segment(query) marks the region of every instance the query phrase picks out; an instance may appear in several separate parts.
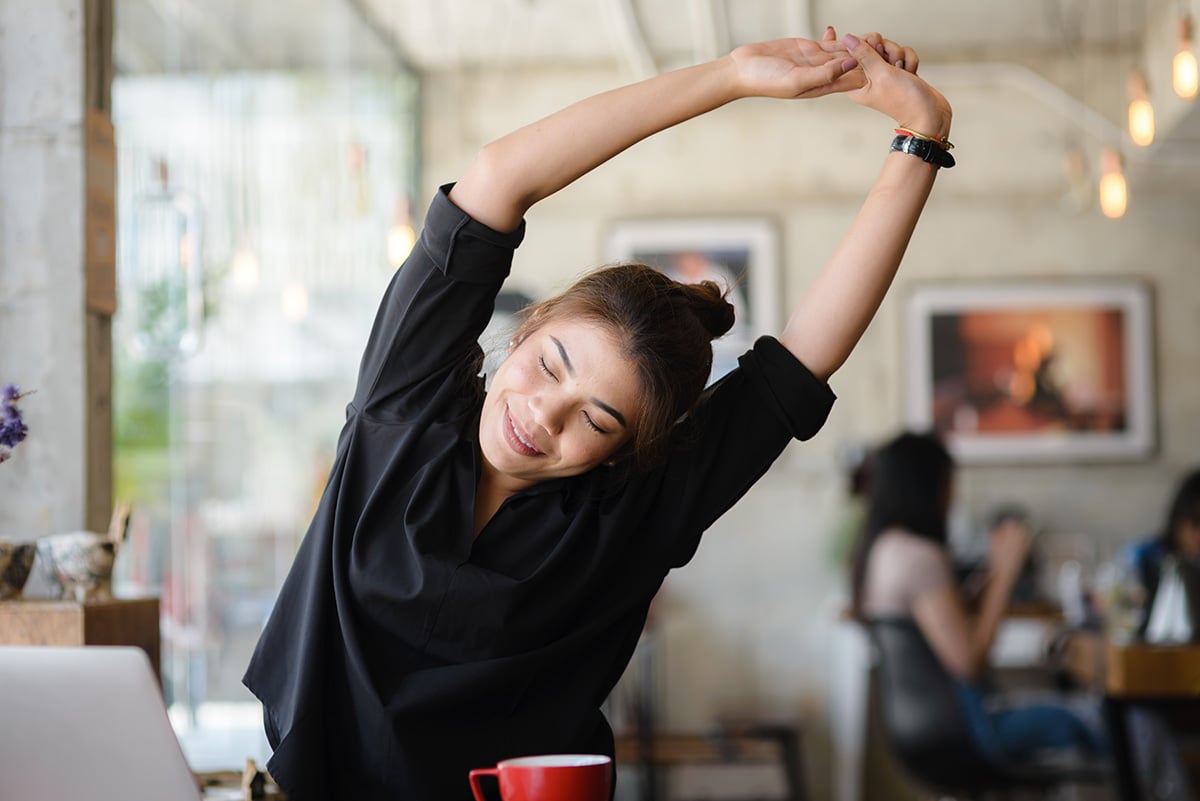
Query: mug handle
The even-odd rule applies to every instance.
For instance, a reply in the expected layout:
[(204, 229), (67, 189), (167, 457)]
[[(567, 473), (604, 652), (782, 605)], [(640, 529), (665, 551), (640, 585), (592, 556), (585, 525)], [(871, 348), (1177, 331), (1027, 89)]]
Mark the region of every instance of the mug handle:
[(480, 777), (485, 776), (495, 776), (498, 780), (499, 774), (499, 768), (486, 768), (472, 769), (469, 773), (469, 779), (473, 794), (477, 801), (487, 801), (481, 789), (479, 782)]

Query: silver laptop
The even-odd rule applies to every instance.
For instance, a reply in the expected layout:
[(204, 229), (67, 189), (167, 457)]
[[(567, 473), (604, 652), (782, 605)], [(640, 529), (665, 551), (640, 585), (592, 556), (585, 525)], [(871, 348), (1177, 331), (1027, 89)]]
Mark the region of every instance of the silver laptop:
[(34, 647), (0, 646), (0, 796), (15, 801), (66, 801), (77, 798), (92, 801), (199, 801), (201, 794), (168, 719), (158, 681), (144, 652), (133, 647)]

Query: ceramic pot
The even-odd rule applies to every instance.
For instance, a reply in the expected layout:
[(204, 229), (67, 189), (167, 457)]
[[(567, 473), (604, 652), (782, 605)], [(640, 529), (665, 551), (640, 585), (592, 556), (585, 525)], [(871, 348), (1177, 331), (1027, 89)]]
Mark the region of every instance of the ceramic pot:
[(51, 574), (61, 586), (61, 598), (82, 601), (106, 599), (111, 597), (111, 581), (116, 550), (116, 544), (107, 535), (84, 531), (50, 535), (39, 540), (37, 544), (39, 559), (44, 560)]

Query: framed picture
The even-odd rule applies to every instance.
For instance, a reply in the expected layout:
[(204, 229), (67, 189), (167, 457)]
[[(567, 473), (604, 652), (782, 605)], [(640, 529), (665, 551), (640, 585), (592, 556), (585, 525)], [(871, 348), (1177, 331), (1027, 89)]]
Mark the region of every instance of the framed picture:
[(954, 454), (963, 462), (1010, 462), (1137, 459), (1150, 455), (1154, 446), (1153, 362), (1149, 289), (1138, 282), (1091, 282), (1060, 284), (1025, 282), (916, 287), (907, 306), (906, 350), (911, 360), (906, 391), (906, 421), (911, 428), (942, 433)]
[(730, 290), (728, 297), (735, 307), (735, 324), (727, 335), (714, 343), (714, 363), (710, 381), (715, 380), (736, 366), (737, 358), (762, 334), (778, 335), (781, 329), (779, 304), (780, 300), (779, 259), (776, 229), (767, 219), (694, 218), (677, 220), (642, 220), (619, 222), (610, 230), (605, 246), (605, 258), (612, 262), (637, 261), (657, 268), (683, 282), (715, 281)]

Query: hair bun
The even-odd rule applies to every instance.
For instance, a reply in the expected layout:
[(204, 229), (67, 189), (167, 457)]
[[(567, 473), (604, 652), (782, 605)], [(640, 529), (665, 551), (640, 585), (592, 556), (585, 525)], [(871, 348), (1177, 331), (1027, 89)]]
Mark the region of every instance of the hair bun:
[(681, 285), (690, 308), (713, 339), (721, 337), (731, 329), (735, 320), (735, 311), (733, 306), (727, 299), (728, 291), (712, 280), (707, 280), (700, 282)]

